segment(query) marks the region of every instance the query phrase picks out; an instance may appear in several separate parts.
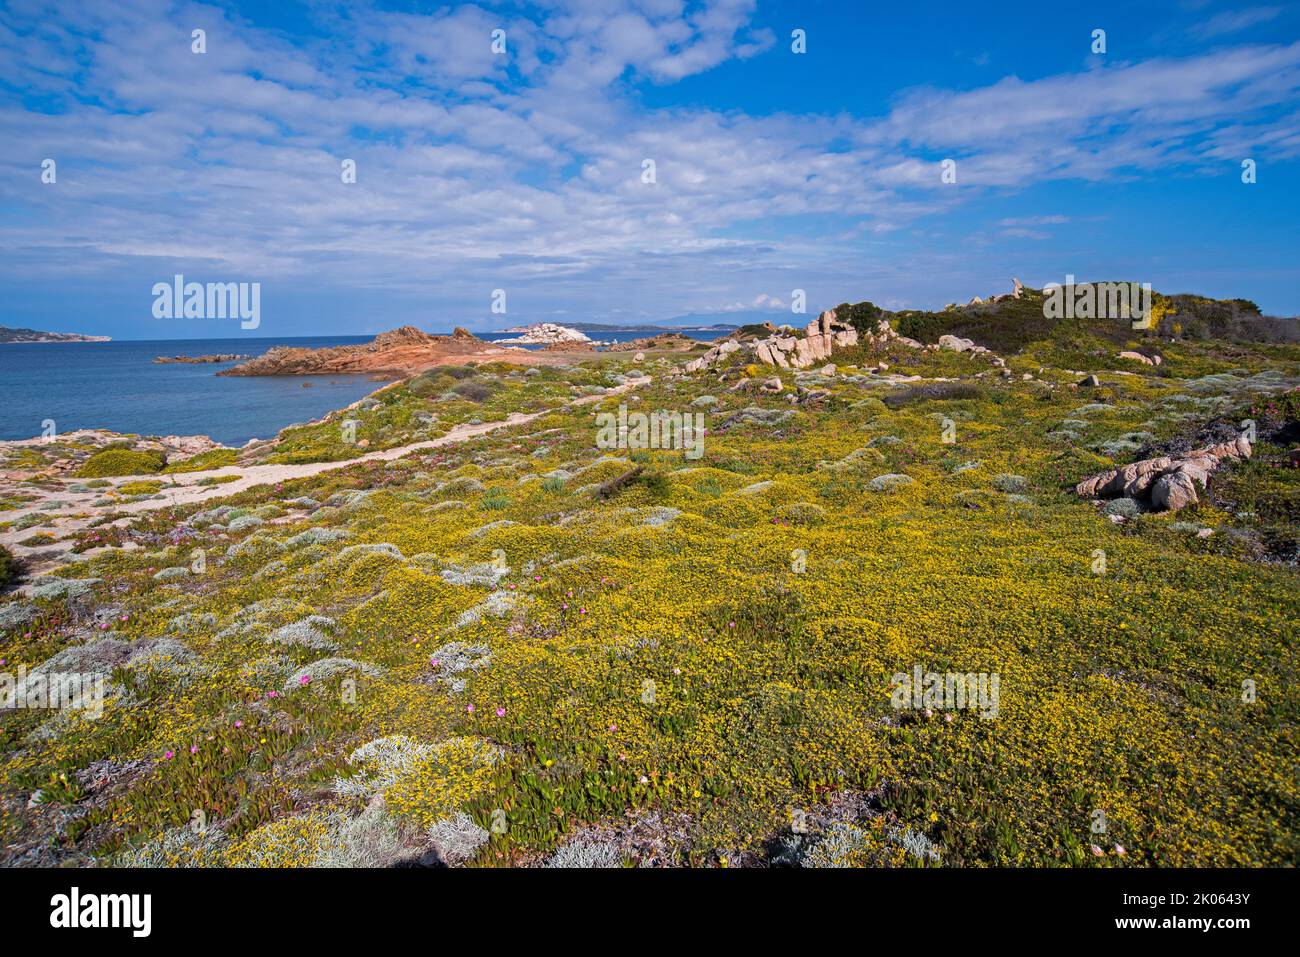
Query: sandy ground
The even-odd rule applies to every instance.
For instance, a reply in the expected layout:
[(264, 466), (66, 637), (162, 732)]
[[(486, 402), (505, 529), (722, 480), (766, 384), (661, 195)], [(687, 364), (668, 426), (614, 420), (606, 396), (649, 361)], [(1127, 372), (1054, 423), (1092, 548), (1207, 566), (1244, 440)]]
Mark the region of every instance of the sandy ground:
[[(65, 488), (82, 480), (72, 478), (56, 479), (64, 488), (53, 490), (22, 486), (22, 491), (39, 497), (2, 517), (10, 522), (24, 515), (46, 510), (50, 501), (64, 502), (63, 507), (46, 512), (52, 517), (49, 525), (24, 529), (11, 528), (0, 532), (0, 543), (10, 548), (15, 556), (26, 561), (29, 577), (71, 560), (83, 560), (107, 549), (92, 549), (77, 555), (65, 551), (70, 542), (31, 548), (16, 543), (42, 531), (59, 538), (81, 531), (108, 512), (125, 516), (197, 503), (211, 503), (258, 486), (273, 485), (367, 462), (392, 461), (414, 452), (455, 444), (500, 429), (527, 423), (563, 408), (595, 403), (610, 395), (626, 392), (652, 381), (648, 375), (629, 380), (599, 395), (585, 396), (555, 408), (527, 414), (515, 413), (502, 420), (474, 425), (458, 425), (439, 438), (370, 453), (342, 461), (296, 464), (235, 465), (201, 472), (179, 473), (162, 477), (175, 483), (146, 500), (110, 505), (93, 505), (108, 489), (100, 488), (85, 492), (70, 492)], [(160, 479), (156, 474), (116, 477), (110, 480), (114, 486), (133, 481)], [(214, 486), (197, 485), (202, 478), (235, 475), (237, 480)]]

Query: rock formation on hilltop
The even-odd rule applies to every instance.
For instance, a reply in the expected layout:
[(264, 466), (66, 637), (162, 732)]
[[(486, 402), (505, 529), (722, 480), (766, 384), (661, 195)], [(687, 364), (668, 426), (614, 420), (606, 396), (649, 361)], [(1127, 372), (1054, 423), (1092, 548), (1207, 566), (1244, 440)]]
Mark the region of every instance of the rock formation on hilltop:
[(766, 322), (761, 328), (773, 334), (761, 339), (747, 340), (743, 338), (729, 337), (716, 345), (703, 355), (685, 364), (684, 371), (688, 373), (711, 367), (720, 359), (741, 349), (753, 350), (757, 362), (782, 368), (806, 368), (829, 359), (836, 348), (854, 345), (858, 342), (858, 333), (853, 327), (838, 318), (835, 310), (826, 310), (811, 322), (801, 334), (787, 326), (779, 329)]

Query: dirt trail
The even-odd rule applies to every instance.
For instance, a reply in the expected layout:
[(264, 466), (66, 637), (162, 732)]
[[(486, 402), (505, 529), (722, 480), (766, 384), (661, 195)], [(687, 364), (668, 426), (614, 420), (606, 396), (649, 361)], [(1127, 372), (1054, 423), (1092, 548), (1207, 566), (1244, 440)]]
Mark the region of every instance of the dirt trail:
[[(46, 510), (50, 501), (65, 503), (56, 511), (49, 511), (51, 524), (21, 530), (12, 527), (0, 533), (0, 543), (10, 547), (15, 555), (32, 559), (32, 573), (73, 559), (91, 557), (99, 548), (75, 556), (69, 553), (44, 558), (44, 554), (58, 546), (25, 547), (16, 543), (40, 531), (62, 537), (87, 527), (106, 513), (127, 515), (191, 504), (213, 502), (259, 486), (277, 484), (367, 462), (392, 461), (413, 452), (455, 444), (501, 429), (527, 423), (560, 410), (598, 402), (611, 395), (624, 393), (652, 381), (648, 375), (627, 381), (601, 394), (581, 397), (557, 407), (531, 413), (512, 413), (506, 419), (474, 425), (458, 425), (439, 438), (372, 452), (347, 460), (299, 464), (235, 465), (199, 472), (173, 474), (165, 477), (175, 483), (146, 500), (112, 505), (93, 505), (107, 490), (102, 488), (82, 493), (66, 491), (66, 486), (82, 481), (71, 477), (63, 480), (65, 488), (57, 491), (24, 488), (41, 496), (3, 517), (10, 522), (24, 515)], [(218, 485), (201, 486), (197, 483), (206, 477), (239, 476), (236, 480)], [(114, 477), (114, 486), (128, 482), (161, 478), (153, 474)]]

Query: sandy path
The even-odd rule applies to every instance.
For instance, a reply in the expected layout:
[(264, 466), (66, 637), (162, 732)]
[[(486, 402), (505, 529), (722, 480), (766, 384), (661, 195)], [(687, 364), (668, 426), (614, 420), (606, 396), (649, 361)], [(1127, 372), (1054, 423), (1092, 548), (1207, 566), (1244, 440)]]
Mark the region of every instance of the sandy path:
[[(10, 547), (18, 558), (52, 549), (58, 546), (40, 546), (33, 548), (17, 545), (19, 541), (39, 532), (63, 536), (84, 529), (104, 514), (111, 513), (126, 515), (196, 503), (209, 503), (262, 485), (273, 485), (363, 463), (395, 460), (413, 452), (456, 444), (493, 431), (527, 423), (563, 409), (595, 403), (611, 395), (623, 393), (650, 382), (652, 377), (644, 376), (625, 382), (601, 394), (581, 397), (558, 407), (531, 413), (513, 413), (503, 420), (472, 425), (457, 425), (442, 437), (369, 453), (347, 460), (299, 464), (238, 465), (191, 473), (178, 473), (164, 477), (152, 474), (114, 477), (114, 487), (127, 482), (165, 478), (176, 482), (151, 498), (135, 502), (97, 506), (92, 503), (107, 490), (102, 488), (83, 493), (68, 492), (65, 487), (83, 480), (74, 478), (61, 479), (66, 490), (52, 491), (24, 487), (24, 491), (39, 492), (39, 498), (3, 516), (9, 521), (44, 509), (51, 500), (65, 502), (62, 508), (49, 512), (51, 524), (25, 529), (10, 528), (0, 533), (0, 543)], [(202, 478), (238, 475), (235, 481), (213, 486), (197, 485)], [(67, 553), (40, 565), (47, 566), (90, 556), (99, 549), (76, 556)]]

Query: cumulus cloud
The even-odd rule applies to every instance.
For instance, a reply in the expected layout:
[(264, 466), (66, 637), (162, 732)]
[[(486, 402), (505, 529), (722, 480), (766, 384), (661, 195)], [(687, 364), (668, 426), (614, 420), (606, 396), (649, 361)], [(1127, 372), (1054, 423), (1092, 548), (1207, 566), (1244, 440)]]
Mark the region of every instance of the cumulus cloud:
[[(771, 225), (819, 216), (843, 237), (873, 237), (951, 210), (985, 188), (1026, 188), (1052, 179), (1095, 180), (1174, 163), (1206, 167), (1263, 144), (1274, 158), (1300, 156), (1300, 123), (1293, 108), (1300, 85), (1300, 43), (1226, 48), (1198, 55), (1117, 64), (1030, 80), (1010, 76), (971, 90), (906, 90), (886, 116), (747, 114), (695, 106), (646, 109), (634, 95), (640, 84), (661, 86), (772, 50), (772, 32), (753, 26), (754, 0), (717, 0), (688, 6), (676, 0), (556, 0), (526, 14), (467, 4), (420, 15), (375, 8), (313, 8), (317, 27), (292, 38), (206, 4), (161, 0), (52, 4), (13, 0), (0, 10), (0, 134), (8, 146), (0, 160), (0, 201), (21, 212), (0, 230), (0, 274), (56, 282), (71, 274), (168, 276), (172, 271), (436, 295), (444, 302), (486, 302), (489, 290), (510, 285), (540, 309), (556, 311), (654, 293), (660, 314), (705, 310), (708, 303), (731, 302), (735, 309), (783, 309), (784, 299), (752, 289), (802, 287), (813, 279), (864, 275), (857, 248), (831, 249), (826, 238)], [(47, 156), (58, 160), (58, 188), (45, 188), (32, 173)], [(941, 184), (938, 162), (957, 159), (961, 192)], [(1057, 219), (1002, 220), (1002, 229), (1037, 232)], [(190, 52), (190, 30), (207, 30), (207, 54)], [(340, 163), (355, 160), (357, 183), (341, 183)], [(494, 29), (505, 30), (507, 54), (491, 51)]]

